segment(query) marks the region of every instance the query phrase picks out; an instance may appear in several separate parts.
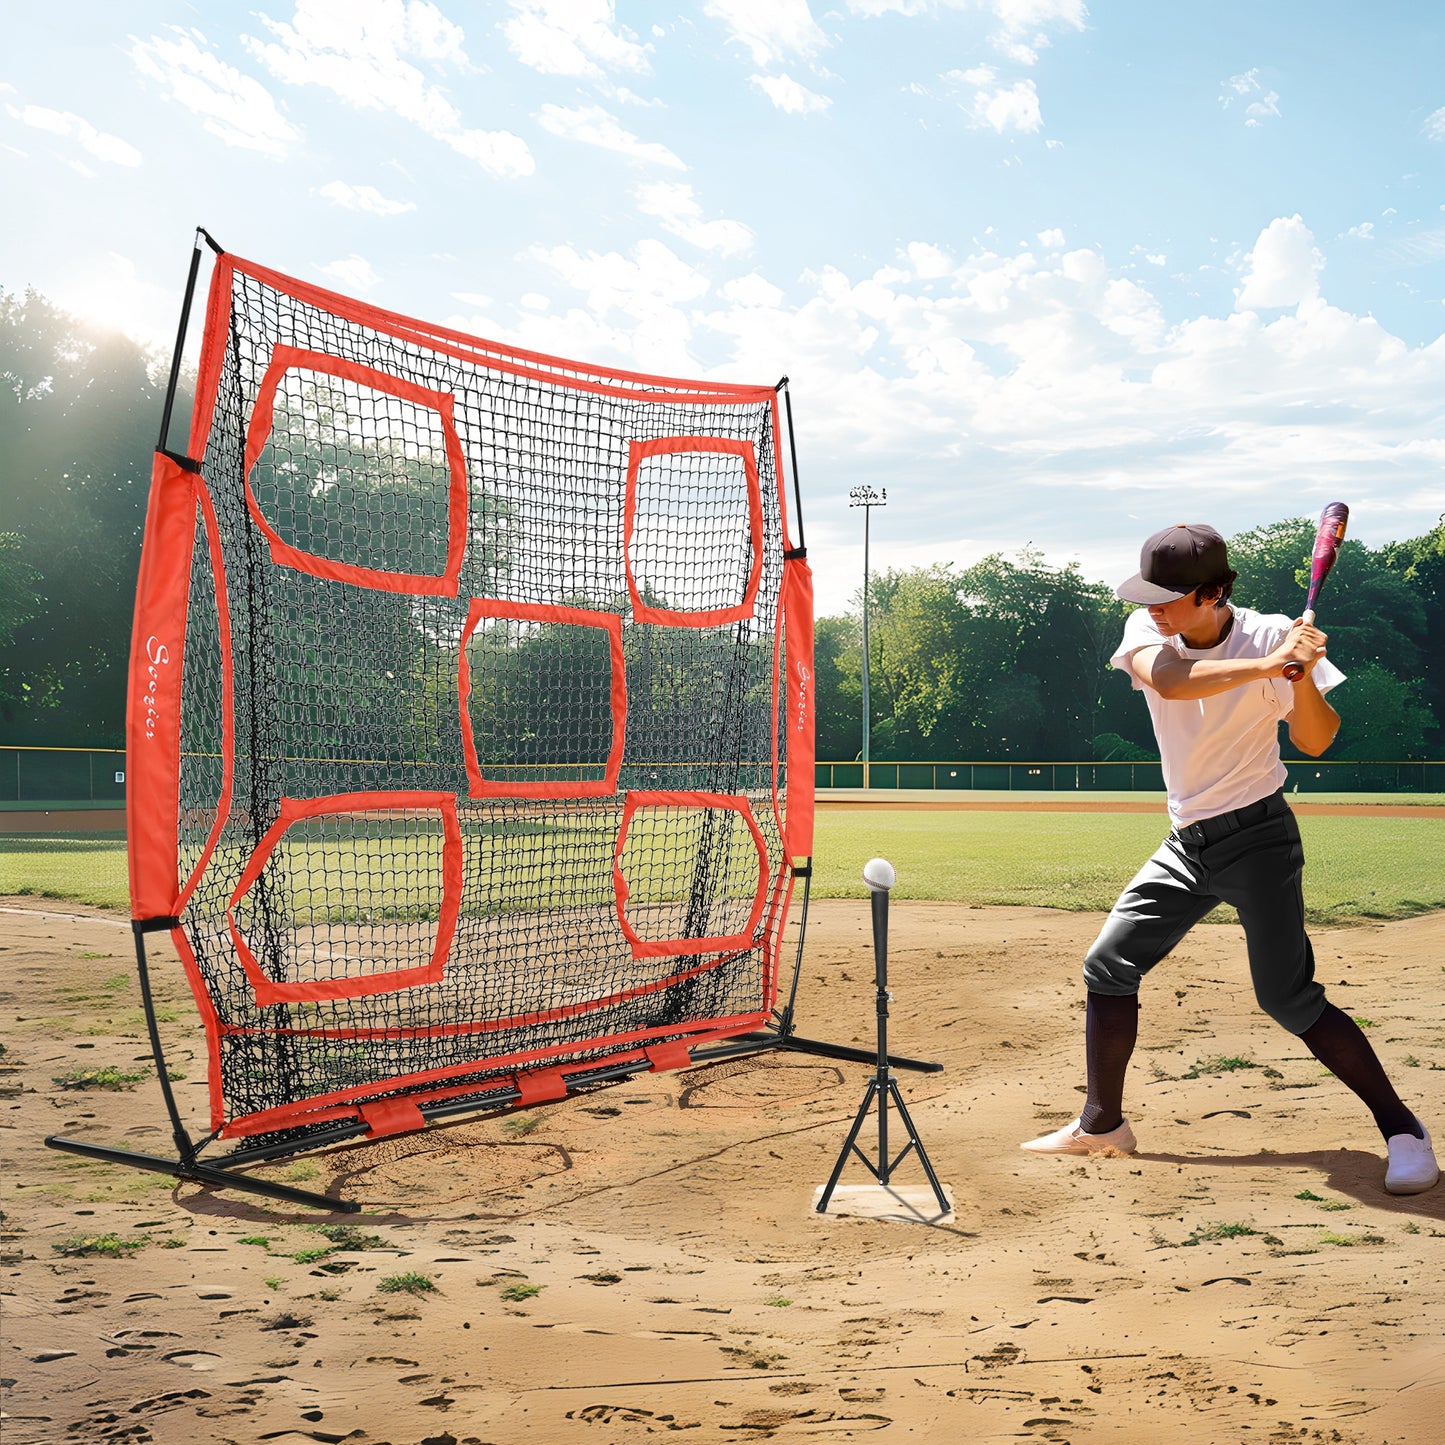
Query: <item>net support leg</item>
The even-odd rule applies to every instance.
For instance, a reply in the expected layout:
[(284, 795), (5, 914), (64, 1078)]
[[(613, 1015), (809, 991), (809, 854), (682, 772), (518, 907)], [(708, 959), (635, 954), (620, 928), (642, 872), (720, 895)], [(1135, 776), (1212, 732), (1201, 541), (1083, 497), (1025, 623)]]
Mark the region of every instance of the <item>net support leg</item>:
[(291, 1203), (335, 1212), (356, 1213), (361, 1207), (355, 1202), (335, 1199), (282, 1184), (238, 1174), (192, 1161), (174, 1160), (52, 1135), (44, 1139), (47, 1146), (61, 1151), (159, 1173), (205, 1185), (235, 1189)]

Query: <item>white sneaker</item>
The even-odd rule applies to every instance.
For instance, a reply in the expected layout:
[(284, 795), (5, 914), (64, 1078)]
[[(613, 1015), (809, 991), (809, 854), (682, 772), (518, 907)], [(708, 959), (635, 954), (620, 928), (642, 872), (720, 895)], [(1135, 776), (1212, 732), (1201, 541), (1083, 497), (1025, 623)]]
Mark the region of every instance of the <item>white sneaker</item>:
[[(1090, 1133), (1081, 1129), (1081, 1119), (1077, 1119), (1050, 1134), (1022, 1143), (1020, 1147), (1025, 1150), (1042, 1154), (1087, 1155), (1111, 1150), (1124, 1155), (1135, 1153), (1137, 1141), (1128, 1121), (1124, 1119), (1118, 1127), (1105, 1133)], [(1419, 1189), (1429, 1185), (1419, 1185)]]
[(1393, 1135), (1387, 1141), (1388, 1162), (1385, 1184), (1386, 1191), (1395, 1195), (1420, 1193), (1432, 1188), (1438, 1180), (1440, 1174), (1429, 1135), (1426, 1131), (1422, 1139), (1410, 1134)]

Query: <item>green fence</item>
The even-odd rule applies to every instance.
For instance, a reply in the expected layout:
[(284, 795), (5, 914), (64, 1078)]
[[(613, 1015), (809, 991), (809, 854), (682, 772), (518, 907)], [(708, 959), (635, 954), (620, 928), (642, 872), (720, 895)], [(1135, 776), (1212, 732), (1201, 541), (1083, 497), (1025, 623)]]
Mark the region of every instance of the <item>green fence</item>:
[[(870, 762), (866, 785), (862, 762), (818, 762), (815, 785), (821, 789), (882, 789), (1038, 792), (1161, 792), (1165, 787), (1158, 762), (932, 762), (906, 761)], [(117, 750), (0, 746), (0, 809), (123, 807), (125, 795), (125, 753)], [(1286, 762), (1291, 793), (1445, 793), (1445, 761), (1355, 761), (1298, 760)]]
[[(889, 789), (1036, 792), (1161, 792), (1165, 789), (1159, 762), (916, 762), (870, 762), (866, 783), (862, 762), (818, 762), (815, 785), (820, 789)], [(1445, 761), (1330, 761), (1306, 759), (1286, 762), (1290, 793), (1445, 793)]]
[(0, 746), (0, 807), (15, 809), (54, 807), (110, 808), (125, 805), (125, 752), (118, 750)]

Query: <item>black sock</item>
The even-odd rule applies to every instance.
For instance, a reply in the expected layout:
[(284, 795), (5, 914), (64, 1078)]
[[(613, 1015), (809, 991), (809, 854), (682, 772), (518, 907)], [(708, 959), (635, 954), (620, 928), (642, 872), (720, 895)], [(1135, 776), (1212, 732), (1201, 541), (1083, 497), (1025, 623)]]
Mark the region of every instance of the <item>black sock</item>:
[(1087, 999), (1086, 1030), (1086, 1052), (1088, 1087), (1087, 1101), (1081, 1115), (1081, 1127), (1089, 1133), (1109, 1133), (1123, 1122), (1122, 1101), (1126, 1070), (1137, 1039), (1139, 1004), (1137, 995), (1113, 996), (1089, 992)]
[(1423, 1137), (1419, 1122), (1398, 1097), (1366, 1036), (1354, 1020), (1332, 1004), (1327, 1003), (1320, 1019), (1300, 1036), (1317, 1059), (1358, 1096), (1370, 1110), (1381, 1133), (1386, 1139), (1401, 1134)]

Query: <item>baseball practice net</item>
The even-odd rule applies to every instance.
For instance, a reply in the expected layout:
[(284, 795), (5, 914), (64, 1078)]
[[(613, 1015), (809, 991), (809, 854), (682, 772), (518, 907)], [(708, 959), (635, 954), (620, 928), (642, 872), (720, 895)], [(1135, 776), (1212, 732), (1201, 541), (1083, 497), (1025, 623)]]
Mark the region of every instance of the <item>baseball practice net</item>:
[(432, 1109), (554, 1098), (612, 1065), (660, 1069), (687, 1063), (692, 1046), (757, 1030), (773, 1013), (795, 864), (812, 853), (811, 581), (788, 529), (781, 388), (639, 376), (517, 350), (392, 314), (220, 253), (213, 273), (187, 454), (157, 453), (136, 605), (128, 747), (131, 892), (136, 929), (170, 931), (203, 1018), (209, 1050), (211, 1133), (279, 1153), (349, 1125), (374, 1136), (420, 1126)]

